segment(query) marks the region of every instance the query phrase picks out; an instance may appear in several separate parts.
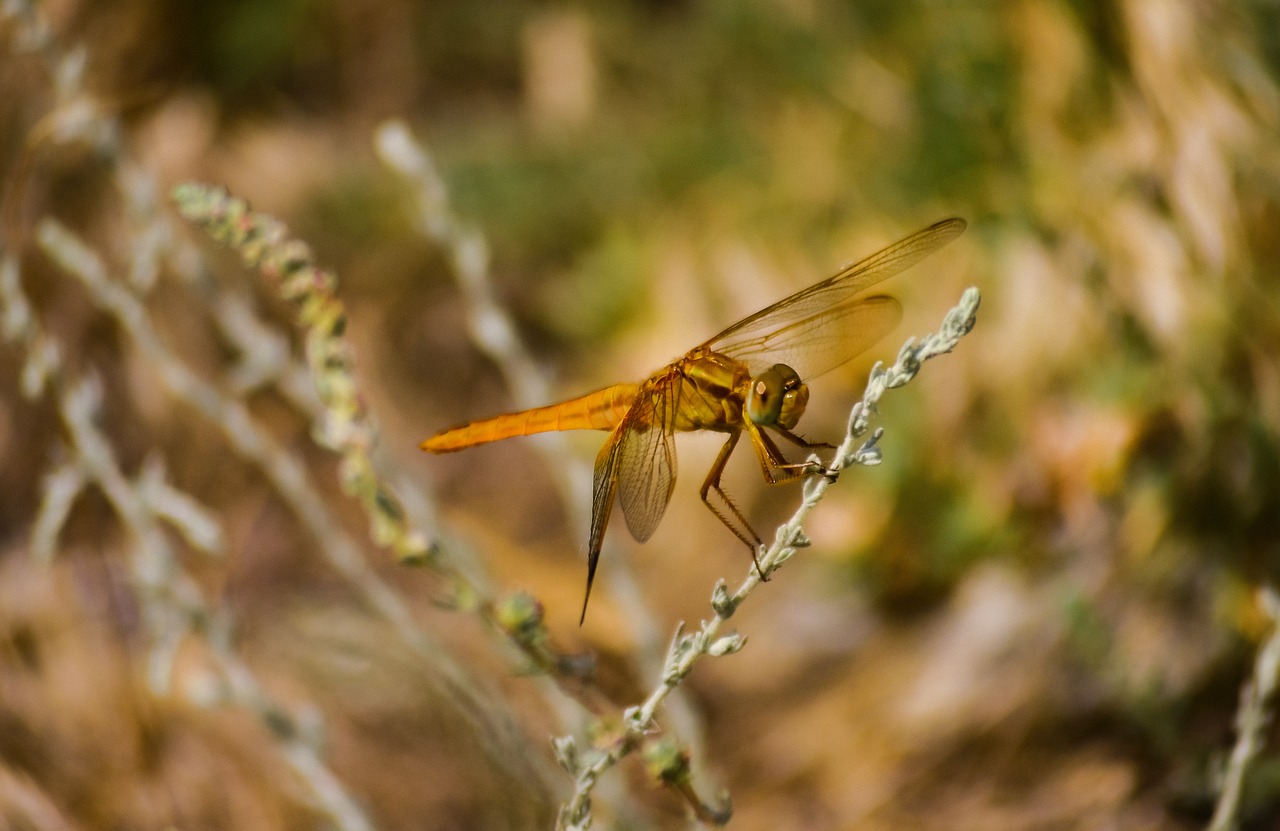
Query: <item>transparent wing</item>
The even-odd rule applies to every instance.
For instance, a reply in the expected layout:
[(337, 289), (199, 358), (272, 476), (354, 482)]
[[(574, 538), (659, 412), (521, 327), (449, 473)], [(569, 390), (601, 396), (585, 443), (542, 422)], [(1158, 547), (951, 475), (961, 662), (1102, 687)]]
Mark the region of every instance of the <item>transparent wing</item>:
[(709, 340), (704, 346), (745, 363), (754, 376), (775, 363), (785, 363), (797, 371), (803, 379), (813, 378), (844, 363), (888, 333), (901, 319), (901, 309), (896, 300), (886, 296), (857, 297), (862, 291), (906, 269), (957, 237), (967, 227), (963, 219), (953, 218), (936, 223), (848, 267), (828, 279), (800, 291), (740, 321)]
[(648, 390), (642, 390), (621, 426), (623, 430), (617, 455), (616, 467), (619, 499), (629, 531), (638, 542), (645, 542), (656, 528), (670, 499), (677, 472), (677, 462), (674, 435), (675, 409), (678, 405), (678, 376), (672, 375), (657, 382)]
[(580, 625), (584, 621), (604, 536), (611, 513), (617, 484), (616, 465), (620, 442), (622, 425), (620, 424), (611, 434), (598, 453), (594, 469), (593, 484), (592, 520), (588, 551), (588, 575), (580, 621)]
[(746, 364), (754, 377), (778, 362), (788, 365), (807, 381), (839, 366), (873, 345), (896, 327), (902, 316), (901, 305), (892, 297), (880, 295), (858, 299), (826, 310), (809, 318), (795, 321), (764, 336), (712, 348)]
[(628, 413), (611, 434), (597, 456), (593, 480), (592, 521), (588, 552), (588, 579), (580, 623), (584, 619), (603, 541), (612, 509), (615, 493), (619, 495), (628, 528), (634, 538), (642, 543), (651, 536), (663, 514), (672, 492), (676, 475), (676, 456), (673, 432), (674, 416), (677, 395), (671, 391), (679, 386), (677, 376), (669, 376), (644, 385)]

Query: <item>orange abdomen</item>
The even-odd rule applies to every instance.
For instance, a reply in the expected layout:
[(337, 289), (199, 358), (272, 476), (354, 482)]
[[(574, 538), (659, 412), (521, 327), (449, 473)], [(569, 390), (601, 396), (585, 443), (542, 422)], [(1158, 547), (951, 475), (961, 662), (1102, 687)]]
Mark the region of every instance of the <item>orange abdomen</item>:
[(635, 384), (624, 383), (611, 386), (568, 401), (514, 413), (500, 415), (443, 431), (420, 443), (421, 450), (436, 453), (457, 451), (476, 445), (512, 437), (544, 432), (580, 429), (610, 430), (622, 420), (635, 398), (639, 387)]

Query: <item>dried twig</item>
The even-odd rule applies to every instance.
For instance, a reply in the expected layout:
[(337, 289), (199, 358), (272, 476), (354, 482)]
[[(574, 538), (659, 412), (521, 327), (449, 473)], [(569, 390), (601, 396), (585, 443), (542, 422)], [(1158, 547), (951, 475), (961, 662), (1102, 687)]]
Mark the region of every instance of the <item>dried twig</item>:
[[(717, 582), (712, 595), (713, 617), (702, 621), (697, 632), (687, 635), (679, 625), (672, 639), (660, 683), (642, 703), (624, 710), (621, 730), (608, 746), (591, 754), (581, 753), (571, 736), (556, 739), (559, 762), (575, 777), (575, 793), (560, 811), (559, 828), (584, 829), (591, 825), (590, 796), (600, 777), (628, 754), (651, 745), (657, 710), (704, 656), (722, 656), (741, 650), (746, 639), (735, 633), (720, 635), (723, 626), (757, 586), (808, 542), (801, 524), (831, 484), (831, 480), (817, 475), (805, 482), (802, 503), (790, 519), (777, 529), (774, 542), (759, 558), (759, 571), (753, 566), (738, 588), (731, 595), (724, 580)], [(980, 298), (977, 288), (969, 288), (947, 316), (938, 332), (904, 344), (892, 366), (885, 370), (878, 363), (872, 371), (862, 399), (851, 412), (846, 436), (827, 467), (841, 469), (851, 464), (876, 465), (881, 459), (878, 442), (883, 430), (878, 428), (867, 440), (860, 443), (881, 397), (889, 389), (899, 387), (913, 379), (925, 360), (949, 352), (974, 325)], [(728, 819), (727, 806), (709, 806), (695, 796), (680, 768), (686, 764), (678, 753), (661, 754), (646, 749), (646, 759), (668, 758), (671, 768), (658, 770), (660, 780), (678, 782), (698, 816)], [(583, 763), (587, 755), (595, 757)]]
[(1271, 631), (1258, 651), (1251, 678), (1242, 689), (1240, 705), (1236, 715), (1237, 739), (1222, 777), (1221, 790), (1208, 831), (1231, 831), (1236, 828), (1245, 777), (1252, 763), (1262, 748), (1264, 740), (1263, 732), (1273, 718), (1271, 703), (1280, 679), (1280, 597), (1274, 588), (1267, 586), (1259, 591), (1260, 605), (1271, 622)]
[[(334, 291), (335, 277), (315, 264), (307, 245), (289, 236), (285, 225), (219, 188), (189, 182), (176, 188), (173, 196), (182, 215), (240, 254), (245, 263), (266, 275), (295, 310), (298, 323), (306, 335), (306, 357), (325, 415), (317, 441), (341, 455), (340, 470), (344, 489), (359, 500), (370, 517), (374, 542), (390, 549), (402, 562), (424, 566), (443, 577), (448, 585), (447, 601), (457, 608), (474, 612), (493, 625), (533, 666), (557, 679), (562, 689), (590, 709), (601, 711), (605, 706), (592, 687), (582, 684), (581, 662), (553, 651), (539, 604), (519, 594), (503, 600), (491, 599), (471, 577), (453, 565), (438, 543), (427, 544), (425, 535), (411, 524), (391, 488), (382, 481), (371, 459), (376, 431), (360, 399), (345, 330), (345, 312)], [(427, 638), (411, 622), (397, 595), (385, 589), (358, 555), (349, 561), (345, 556), (334, 562), (393, 622), (403, 621), (406, 638)], [(262, 463), (287, 464), (273, 453), (254, 456)], [(304, 488), (294, 497), (309, 497), (304, 478), (287, 480)], [(326, 530), (331, 521), (325, 515), (307, 516)], [(270, 445), (269, 436), (258, 436), (254, 445)], [(234, 408), (237, 403), (229, 399), (224, 406)], [(436, 650), (433, 659), (445, 657)]]
[[(185, 571), (161, 522), (177, 528), (186, 540), (211, 553), (221, 548), (221, 533), (216, 519), (196, 501), (164, 481), (162, 468), (151, 462), (134, 481), (120, 469), (109, 437), (99, 428), (102, 387), (91, 378), (71, 379), (59, 356), (55, 339), (43, 329), (21, 287), (17, 260), (7, 256), (0, 265), (0, 316), (4, 340), (21, 347), (27, 365), (25, 394), (29, 397), (52, 396), (68, 438), (67, 459), (46, 477), (43, 498), (33, 530), (33, 554), (42, 561), (50, 560), (72, 503), (91, 485), (102, 491), (130, 538), (128, 563), (148, 637), (147, 676), (150, 688), (158, 694), (168, 693), (177, 643), (188, 633), (208, 632), (219, 616), (205, 601), (198, 585)], [(305, 741), (300, 730), (282, 742), (282, 757), (304, 785), (315, 808), (343, 831), (366, 831), (372, 827), (354, 799), (325, 764), (317, 744)], [(280, 725), (293, 722), (287, 710), (262, 692), (255, 678), (231, 647), (231, 637), (210, 639), (210, 653), (223, 678), (218, 699), (254, 712), (267, 724)]]
[[(229, 394), (196, 373), (158, 337), (141, 294), (154, 286), (164, 260), (191, 263), (193, 248), (174, 239), (171, 220), (161, 209), (153, 176), (132, 161), (122, 143), (114, 106), (96, 99), (84, 88), (85, 51), (62, 52), (32, 4), (14, 1), (0, 10), (0, 19), (20, 21), (6, 33), (45, 59), (55, 86), (53, 111), (33, 128), (5, 205), (5, 245), (12, 253), (21, 250), (23, 189), (44, 145), (87, 143), (108, 166), (126, 216), (124, 280), (111, 279), (103, 259), (72, 232), (52, 219), (38, 222), (37, 239), (47, 254), (88, 288), (91, 301), (114, 318), (168, 392), (222, 429), (233, 449), (262, 469), (315, 538), (317, 546), (375, 610), (391, 620), (407, 643), (429, 655), (474, 719), (494, 762), (523, 778), (539, 777), (546, 767), (517, 736), (507, 705), (470, 679), (416, 625), (400, 597), (365, 564), (359, 546), (335, 524), (302, 463), (288, 454), (256, 424), (236, 393)], [(96, 407), (102, 394), (94, 380), (66, 378), (58, 337), (44, 329), (22, 289), (20, 259), (13, 253), (0, 263), (0, 308), (4, 339), (17, 346), (23, 361), (22, 387), (27, 398), (50, 397), (57, 404), (73, 446), (47, 476), (33, 529), (32, 551), (45, 562), (52, 558), (71, 508), (88, 487), (101, 488), (135, 542), (129, 560), (148, 638), (147, 676), (157, 694), (170, 688), (176, 645), (188, 632), (212, 641), (210, 626), (222, 616), (204, 600), (159, 524), (175, 528), (191, 547), (215, 553), (222, 546), (220, 519), (165, 481), (162, 457), (153, 454), (135, 479), (129, 479), (116, 465), (111, 439), (97, 427)], [(340, 828), (362, 829), (369, 825), (336, 778), (325, 770), (317, 744), (309, 753), (290, 739), (283, 742), (282, 753), (306, 784), (310, 800)], [(252, 709), (273, 729), (288, 722), (278, 707), (257, 707), (262, 696), (236, 693), (259, 688), (226, 636), (221, 651), (211, 642), (229, 691), (215, 700)]]

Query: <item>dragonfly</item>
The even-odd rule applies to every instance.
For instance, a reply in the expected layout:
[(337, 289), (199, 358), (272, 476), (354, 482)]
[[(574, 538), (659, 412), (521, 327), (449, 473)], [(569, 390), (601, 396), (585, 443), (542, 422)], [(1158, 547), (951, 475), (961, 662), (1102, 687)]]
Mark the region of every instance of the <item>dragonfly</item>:
[(959, 236), (967, 226), (964, 220), (951, 217), (919, 231), (731, 325), (639, 383), (618, 383), (556, 404), (495, 416), (444, 430), (420, 443), (430, 453), (448, 453), (503, 439), (551, 431), (590, 429), (610, 431), (595, 461), (586, 589), (580, 622), (584, 620), (604, 537), (616, 497), (632, 537), (643, 544), (653, 534), (670, 500), (677, 474), (675, 433), (704, 430), (728, 435), (700, 489), (701, 502), (756, 555), (763, 542), (721, 484), (722, 473), (745, 433), (766, 482), (778, 485), (818, 473), (833, 479), (836, 472), (812, 458), (798, 463), (788, 461), (772, 436), (809, 451), (832, 444), (808, 441), (793, 431), (808, 405), (808, 381), (844, 364), (888, 334), (901, 321), (901, 304), (889, 295), (865, 293), (870, 288), (913, 265)]

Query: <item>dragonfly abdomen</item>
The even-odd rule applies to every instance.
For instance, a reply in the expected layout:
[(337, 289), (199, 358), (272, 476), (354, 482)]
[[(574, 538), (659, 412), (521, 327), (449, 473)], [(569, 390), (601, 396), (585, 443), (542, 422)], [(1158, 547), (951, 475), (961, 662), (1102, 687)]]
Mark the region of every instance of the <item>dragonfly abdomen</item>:
[(476, 445), (513, 437), (545, 432), (582, 429), (610, 430), (622, 420), (635, 398), (638, 387), (634, 384), (624, 383), (605, 388), (574, 399), (538, 408), (496, 416), (444, 431), (422, 442), (420, 447), (428, 452), (441, 453), (460, 450)]

